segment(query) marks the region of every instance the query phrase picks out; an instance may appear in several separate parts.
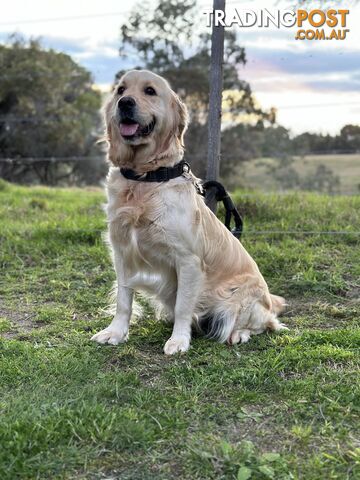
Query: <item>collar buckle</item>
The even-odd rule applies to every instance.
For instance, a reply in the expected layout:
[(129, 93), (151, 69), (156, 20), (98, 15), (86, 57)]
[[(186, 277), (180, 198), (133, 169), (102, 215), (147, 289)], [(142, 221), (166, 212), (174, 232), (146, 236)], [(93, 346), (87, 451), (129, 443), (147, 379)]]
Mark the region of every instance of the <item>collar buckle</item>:
[(190, 165), (185, 161), (183, 161), (183, 173), (189, 173), (191, 169), (190, 170)]

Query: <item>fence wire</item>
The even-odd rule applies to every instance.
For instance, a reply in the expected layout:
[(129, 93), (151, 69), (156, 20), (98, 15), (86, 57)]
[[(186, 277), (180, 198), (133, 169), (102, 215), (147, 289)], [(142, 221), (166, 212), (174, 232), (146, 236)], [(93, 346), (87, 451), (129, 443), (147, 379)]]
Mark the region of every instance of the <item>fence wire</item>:
[[(360, 236), (360, 230), (355, 230), (351, 231), (347, 230), (299, 230), (295, 229), (287, 230), (244, 230), (242, 237), (253, 236), (258, 236), (285, 235), (295, 236), (299, 235), (310, 236)], [(104, 161), (105, 155), (101, 156), (83, 156), (61, 157), (31, 157), (9, 158), (0, 158), (0, 164), (29, 165), (37, 163), (46, 162), (51, 164), (69, 162)], [(70, 229), (57, 227), (48, 229), (61, 233), (74, 234), (103, 234), (107, 228), (101, 229)], [(287, 196), (293, 194), (301, 194), (300, 190), (289, 191), (252, 193), (246, 192), (240, 194), (240, 198), (252, 198), (260, 196)], [(204, 155), (196, 154), (185, 157), (189, 160), (202, 157), (203, 159)], [(222, 155), (222, 158), (227, 158), (229, 155)], [(354, 193), (348, 193), (348, 195), (354, 195)], [(16, 232), (19, 234), (28, 232)], [(341, 195), (347, 195), (343, 193)]]
[[(0, 163), (13, 164), (24, 164), (28, 165), (40, 162), (58, 163), (71, 162), (79, 162), (93, 160), (103, 160), (107, 157), (105, 153), (103, 155), (81, 156), (76, 155), (63, 157), (59, 156), (29, 157), (0, 157)], [(323, 155), (325, 156), (332, 155), (353, 155), (360, 154), (360, 151), (344, 150), (334, 150), (320, 153), (318, 152), (307, 152), (303, 154), (289, 154), (289, 156), (294, 158), (312, 156), (316, 155), (320, 157)], [(198, 158), (206, 159), (206, 154), (198, 153), (189, 153), (184, 156), (184, 160), (200, 159)], [(234, 158), (238, 155), (234, 153), (232, 154), (220, 154), (220, 159)], [(244, 163), (249, 161), (244, 159)], [(274, 158), (278, 159), (281, 157), (276, 157)]]
[[(248, 230), (244, 229), (242, 236), (250, 236), (257, 235), (261, 236), (272, 235), (296, 235), (319, 236), (323, 235), (332, 236), (330, 235), (339, 236), (350, 236), (348, 235), (360, 236), (360, 230), (355, 230), (351, 231), (347, 230), (299, 230), (294, 229), (290, 230)], [(107, 230), (105, 226), (103, 229), (86, 229), (76, 228), (72, 229), (59, 227), (52, 227), (48, 228), (44, 227), (36, 227), (38, 232), (45, 231), (68, 234), (100, 234), (98, 235), (106, 234)], [(12, 232), (19, 235), (29, 233), (29, 230), (20, 231)], [(9, 232), (12, 230), (2, 230), (0, 234)], [(34, 234), (34, 231), (30, 232)]]

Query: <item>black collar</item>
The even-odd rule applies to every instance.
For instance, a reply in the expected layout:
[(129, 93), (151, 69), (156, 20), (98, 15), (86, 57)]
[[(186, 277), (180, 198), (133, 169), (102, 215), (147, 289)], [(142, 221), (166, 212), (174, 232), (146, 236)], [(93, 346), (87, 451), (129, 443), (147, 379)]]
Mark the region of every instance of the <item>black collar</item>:
[(190, 167), (188, 163), (182, 160), (173, 167), (161, 167), (153, 171), (148, 172), (143, 174), (140, 174), (135, 171), (131, 169), (120, 168), (121, 174), (126, 178), (131, 180), (147, 182), (165, 182), (178, 177), (185, 173), (190, 172)]

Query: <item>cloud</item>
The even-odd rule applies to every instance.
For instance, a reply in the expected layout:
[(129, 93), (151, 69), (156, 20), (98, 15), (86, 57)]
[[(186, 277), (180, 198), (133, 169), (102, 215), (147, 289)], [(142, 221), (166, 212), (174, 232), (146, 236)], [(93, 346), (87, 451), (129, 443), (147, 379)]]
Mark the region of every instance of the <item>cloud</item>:
[[(33, 38), (38, 39), (42, 45), (46, 48), (51, 48), (58, 51), (65, 52), (70, 55), (73, 55), (82, 52), (86, 46), (86, 38), (73, 39), (68, 37), (43, 35), (27, 35), (20, 32), (13, 32), (26, 40)], [(12, 34), (7, 32), (0, 32), (0, 43), (8, 43), (9, 39)]]
[(358, 92), (360, 87), (360, 66), (359, 61), (360, 53), (353, 50), (337, 53), (314, 50), (310, 53), (306, 51), (297, 51), (289, 52), (283, 49), (266, 50), (256, 47), (248, 47), (247, 52), (248, 61), (245, 67), (239, 69), (240, 76), (249, 82), (255, 92), (265, 92), (285, 90), (290, 91), (311, 91), (324, 92), (328, 91), (337, 92)]
[(350, 78), (346, 80), (341, 80), (335, 81), (337, 80), (323, 81), (310, 81), (306, 84), (311, 88), (315, 90), (321, 90), (324, 92), (328, 91), (329, 92), (359, 92), (360, 88), (360, 79)]
[(96, 55), (92, 55), (88, 57), (81, 59), (79, 63), (92, 72), (96, 83), (103, 84), (112, 84), (114, 80), (115, 75), (118, 71), (127, 69), (133, 67), (133, 62), (129, 60), (123, 58), (119, 56), (115, 57), (109, 57)]
[(65, 52), (72, 56), (83, 52), (86, 44), (86, 38), (78, 39), (73, 39), (64, 37), (50, 36), (40, 37), (41, 43), (47, 48), (53, 49), (57, 51)]
[[(117, 39), (105, 39), (94, 42), (91, 37), (73, 38), (58, 36), (48, 36), (39, 37), (42, 44), (45, 48), (50, 48), (60, 52), (65, 52), (74, 58), (79, 63), (90, 71), (93, 75), (95, 82), (101, 84), (111, 85), (114, 80), (115, 74), (120, 70), (129, 68), (134, 65), (134, 59), (125, 59), (119, 56), (118, 43)], [(8, 34), (4, 33), (0, 33), (0, 42), (4, 43), (8, 41)]]
[(273, 49), (269, 51), (259, 47), (249, 47), (247, 50), (247, 56), (250, 61), (263, 62), (271, 63), (272, 66), (291, 73), (320, 73), (324, 74), (336, 72), (350, 72), (358, 69), (359, 65), (360, 51), (350, 50), (343, 50), (342, 52), (326, 51), (323, 50), (301, 51), (294, 50), (290, 51), (283, 49)]
[(57, 36), (50, 36), (48, 35), (42, 39), (43, 45), (48, 48), (52, 48), (59, 51), (64, 51), (70, 55), (73, 55), (78, 58), (84, 58), (94, 56), (96, 55), (106, 57), (118, 57), (118, 43), (116, 39), (108, 40), (110, 39), (97, 39), (96, 41), (90, 36), (86, 36), (78, 38), (72, 38)]

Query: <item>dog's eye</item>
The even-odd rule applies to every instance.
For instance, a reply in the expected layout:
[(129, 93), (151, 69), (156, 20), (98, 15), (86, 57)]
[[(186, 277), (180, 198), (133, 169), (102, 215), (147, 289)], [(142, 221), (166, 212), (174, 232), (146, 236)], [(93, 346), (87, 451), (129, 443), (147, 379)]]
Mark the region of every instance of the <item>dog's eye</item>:
[(150, 87), (146, 87), (144, 91), (146, 95), (150, 95), (152, 96), (156, 95), (156, 92), (154, 88)]
[(122, 95), (124, 93), (125, 89), (125, 88), (124, 86), (120, 86), (119, 88), (118, 86), (117, 93), (117, 94)]

